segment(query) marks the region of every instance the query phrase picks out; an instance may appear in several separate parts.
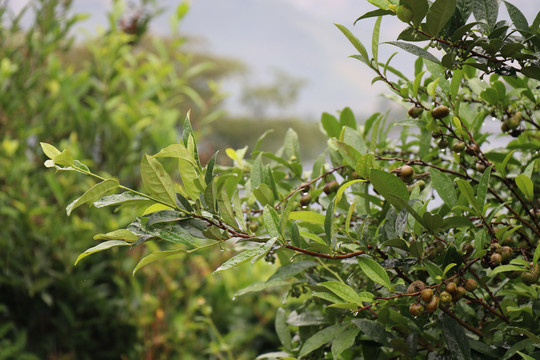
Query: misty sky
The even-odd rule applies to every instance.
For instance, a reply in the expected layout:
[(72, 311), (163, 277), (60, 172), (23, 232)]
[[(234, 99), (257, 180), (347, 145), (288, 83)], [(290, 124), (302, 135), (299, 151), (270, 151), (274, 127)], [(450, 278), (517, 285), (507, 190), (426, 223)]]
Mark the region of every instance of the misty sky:
[[(237, 58), (246, 64), (251, 70), (246, 79), (238, 79), (224, 83), (224, 88), (232, 95), (226, 106), (233, 114), (242, 112), (237, 100), (242, 82), (262, 83), (271, 81), (272, 69), (280, 69), (294, 76), (306, 79), (307, 83), (297, 104), (288, 110), (293, 113), (315, 119), (324, 111), (333, 112), (349, 105), (356, 113), (364, 114), (379, 110), (382, 103), (378, 94), (388, 91), (382, 83), (370, 85), (373, 74), (363, 63), (348, 57), (356, 51), (333, 24), (343, 24), (353, 31), (370, 51), (374, 19), (364, 20), (353, 26), (353, 22), (361, 15), (376, 8), (365, 0), (191, 0), (191, 9), (181, 25), (181, 32), (204, 40), (198, 48), (222, 56)], [(95, 34), (99, 25), (106, 26), (105, 15), (113, 0), (74, 0), (73, 11), (88, 13), (92, 17), (82, 23), (88, 34)], [(151, 24), (151, 31), (166, 35), (169, 28), (168, 18), (180, 1), (162, 0), (157, 3), (165, 8), (165, 13)], [(394, 18), (383, 18), (380, 37), (382, 42), (394, 40), (405, 25)], [(540, 0), (511, 0), (510, 2), (519, 7), (531, 22), (540, 9)], [(412, 72), (412, 56), (401, 54), (394, 58), (391, 64), (408, 74)], [(384, 60), (397, 49), (390, 45), (381, 45), (379, 58)], [(12, 1), (7, 2), (11, 8), (21, 7), (26, 1)], [(507, 17), (505, 6), (501, 5), (501, 16)]]

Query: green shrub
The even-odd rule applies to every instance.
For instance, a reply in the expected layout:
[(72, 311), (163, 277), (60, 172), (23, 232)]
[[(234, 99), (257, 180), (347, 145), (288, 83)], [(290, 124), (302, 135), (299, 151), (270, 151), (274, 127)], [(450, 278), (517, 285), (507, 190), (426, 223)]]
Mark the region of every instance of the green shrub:
[[(80, 258), (110, 248), (147, 244), (147, 253), (135, 267), (134, 272), (158, 260), (232, 246), (238, 253), (214, 269), (214, 274), (260, 260), (279, 263), (279, 267), (266, 281), (253, 283), (235, 294), (235, 298), (286, 288), (285, 303), (276, 313), (275, 330), (282, 347), (258, 358), (349, 359), (360, 358), (459, 359), (538, 359), (539, 326), (540, 224), (538, 205), (538, 185), (540, 45), (540, 14), (530, 26), (518, 8), (505, 1), (512, 23), (497, 21), (498, 1), (395, 0), (386, 2), (370, 1), (380, 7), (359, 18), (376, 17), (371, 53), (345, 26), (337, 26), (359, 52), (353, 56), (375, 72), (374, 81), (386, 82), (396, 102), (415, 106), (394, 120), (376, 112), (360, 126), (349, 108), (336, 115), (322, 114), (321, 124), (328, 137), (328, 147), (309, 170), (303, 168), (297, 133), (291, 130), (284, 135), (284, 146), (273, 154), (259, 151), (260, 141), (251, 151), (227, 149), (226, 155), (235, 163), (231, 166), (219, 166), (214, 157), (204, 168), (199, 162), (195, 138), (187, 118), (181, 142), (142, 158), (140, 173), (146, 192), (136, 192), (108, 178), (99, 177), (50, 144), (42, 144), (48, 167), (85, 173), (100, 181), (78, 199), (77, 205), (91, 203), (112, 206), (138, 204), (148, 209), (124, 229), (101, 238), (105, 241), (81, 254)], [(408, 26), (392, 44), (417, 56), (412, 80), (377, 55), (382, 17), (396, 15)], [(177, 161), (182, 183), (175, 183), (160, 163), (167, 157)], [(492, 118), (501, 125), (501, 131), (482, 126)], [(398, 139), (388, 137), (393, 126), (402, 129)], [(440, 49), (439, 58), (429, 52), (431, 46)], [(498, 138), (509, 140), (506, 145), (492, 144)]]

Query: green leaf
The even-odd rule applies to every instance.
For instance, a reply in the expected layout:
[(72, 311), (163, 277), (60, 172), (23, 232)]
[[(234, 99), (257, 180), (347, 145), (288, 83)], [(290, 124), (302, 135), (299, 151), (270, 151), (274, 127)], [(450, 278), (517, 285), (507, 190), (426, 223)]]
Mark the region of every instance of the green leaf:
[(472, 3), (472, 11), (476, 20), (484, 24), (487, 31), (489, 33), (493, 30), (497, 21), (498, 12), (499, 4), (499, 0), (473, 0)]
[(275, 199), (274, 198), (274, 194), (271, 188), (267, 185), (263, 183), (253, 190), (253, 194), (258, 201), (264, 206), (273, 204)]
[(362, 58), (364, 59), (366, 63), (369, 63), (369, 56), (367, 52), (367, 51), (363, 45), (347, 28), (342, 25), (338, 24), (335, 24), (338, 28), (347, 38), (353, 45), (357, 50)]
[(442, 281), (443, 274), (443, 270), (438, 266), (432, 262), (427, 260), (423, 262), (423, 263), (428, 273), (432, 279), (434, 281), (438, 283)]
[(93, 202), (101, 198), (104, 194), (113, 189), (117, 188), (119, 185), (118, 181), (112, 179), (108, 179), (93, 186), (88, 190), (80, 197), (75, 200), (66, 207), (66, 210), (68, 217), (74, 209), (83, 204), (89, 202)]
[(507, 1), (506, 2), (505, 0), (504, 5), (506, 5), (506, 9), (508, 10), (508, 15), (510, 15), (510, 18), (514, 24), (515, 27), (520, 31), (528, 31), (529, 29), (529, 23), (527, 22), (527, 18), (523, 14), (518, 8), (511, 4)]
[(100, 208), (113, 205), (124, 205), (131, 204), (149, 203), (153, 202), (147, 198), (149, 197), (142, 196), (134, 193), (128, 190), (127, 192), (105, 196), (98, 200), (94, 201), (93, 205), (97, 208)]
[(338, 190), (334, 199), (334, 207), (337, 207), (338, 204), (342, 198), (344, 193), (348, 187), (349, 187), (355, 183), (361, 182), (365, 182), (365, 180), (357, 179), (355, 180), (353, 180), (349, 181), (342, 185), (340, 187)]
[(372, 11), (368, 12), (356, 19), (353, 25), (356, 25), (357, 22), (363, 19), (374, 17), (377, 17), (387, 15), (392, 15), (396, 13), (390, 10), (377, 9), (377, 10)]
[(443, 201), (451, 208), (456, 205), (458, 200), (456, 192), (453, 184), (451, 180), (445, 175), (438, 170), (434, 169), (431, 169), (430, 172), (433, 186)]
[(188, 252), (184, 249), (175, 249), (177, 250), (156, 251), (144, 257), (140, 260), (132, 271), (132, 275), (134, 276), (136, 272), (145, 266), (153, 262), (158, 261), (176, 255)]
[(175, 193), (172, 180), (158, 160), (145, 154), (141, 162), (141, 175), (143, 183), (147, 191), (154, 197), (170, 207), (175, 207)]
[(407, 7), (412, 10), (413, 17), (412, 22), (416, 27), (418, 27), (427, 13), (429, 8), (428, 0), (401, 0), (399, 4), (407, 6)]
[(130, 245), (130, 244), (124, 241), (118, 240), (110, 240), (101, 243), (98, 245), (90, 248), (85, 251), (79, 255), (75, 262), (75, 267), (79, 262), (79, 261), (88, 256), (94, 253), (109, 249), (113, 247), (122, 246), (126, 246)]
[(436, 57), (426, 50), (422, 48), (412, 44), (398, 41), (391, 41), (387, 42), (384, 42), (398, 47), (416, 56), (418, 56), (435, 63), (439, 64), (440, 62)]
[(284, 143), (284, 152), (286, 159), (290, 161), (294, 157), (298, 163), (300, 160), (300, 154), (299, 141), (297, 133), (293, 129), (289, 128), (285, 134)]
[(537, 264), (539, 259), (540, 259), (540, 243), (539, 243), (536, 248), (533, 257), (533, 264)]
[(339, 122), (342, 127), (346, 126), (356, 130), (357, 126), (354, 114), (350, 108), (349, 107), (345, 107), (340, 113), (340, 115)]
[(167, 158), (171, 158), (184, 159), (194, 165), (197, 165), (192, 156), (187, 149), (183, 144), (171, 144), (165, 148), (161, 149), (158, 153), (152, 156), (154, 158), (163, 157)]
[(237, 297), (245, 295), (250, 293), (261, 292), (261, 291), (277, 287), (290, 286), (291, 284), (290, 282), (283, 280), (272, 280), (274, 281), (259, 282), (251, 284), (244, 288), (239, 290), (233, 295), (233, 299), (236, 299)]
[(264, 244), (258, 247), (246, 250), (240, 253), (229, 259), (216, 269), (213, 273), (214, 274), (236, 267), (250, 260), (258, 254), (260, 250), (264, 245)]
[(362, 319), (353, 319), (351, 322), (355, 324), (362, 332), (365, 336), (374, 341), (384, 345), (389, 346), (392, 339), (393, 335), (387, 331), (386, 331), (384, 327), (378, 323), (372, 320)]
[(514, 265), (500, 265), (493, 269), (489, 275), (491, 277), (498, 274), (503, 272), (514, 271), (524, 271), (526, 270), (522, 267)]
[(479, 209), (480, 210), (482, 210), (484, 205), (488, 189), (492, 165), (489, 165), (484, 171), (477, 187), (477, 194), (476, 196)]
[(321, 347), (335, 338), (339, 332), (339, 329), (344, 325), (340, 324), (336, 324), (319, 331), (306, 340), (302, 346), (298, 355), (300, 357), (302, 357)]
[(471, 359), (471, 353), (469, 343), (466, 335), (465, 334), (464, 329), (457, 321), (445, 314), (441, 314), (441, 322), (443, 330), (443, 334), (446, 340), (447, 347), (452, 353), (456, 359), (461, 360), (467, 360)]
[(358, 306), (362, 306), (362, 302), (370, 302), (374, 299), (360, 296), (354, 289), (347, 285), (337, 281), (329, 281), (323, 282), (318, 284), (318, 285), (326, 288), (339, 297), (349, 303), (352, 303)]
[(261, 246), (256, 254), (251, 260), (251, 264), (253, 265), (261, 259), (267, 255), (267, 254), (272, 248), (278, 239), (277, 237), (272, 237), (274, 238), (269, 239), (266, 243)]
[(292, 211), (289, 215), (289, 219), (302, 221), (304, 222), (321, 225), (324, 225), (325, 221), (325, 216), (321, 214), (310, 211)]
[(279, 307), (276, 312), (275, 323), (275, 330), (281, 343), (286, 350), (290, 350), (292, 348), (292, 344), (291, 333), (288, 327), (286, 320), (287, 320), (286, 316), (285, 309)]
[(41, 142), (40, 144), (43, 151), (46, 156), (51, 160), (55, 158), (55, 156), (59, 155), (61, 152), (55, 147), (54, 146), (47, 143)]
[(213, 177), (213, 173), (216, 160), (216, 159), (219, 152), (218, 150), (212, 157), (209, 161), (207, 166), (206, 169), (205, 178), (205, 182), (207, 185), (212, 181)]
[(274, 274), (267, 281), (282, 280), (287, 279), (292, 277), (304, 271), (317, 265), (317, 263), (313, 261), (301, 261), (282, 266), (278, 268)]
[(456, 8), (456, 0), (436, 0), (431, 6), (427, 14), (426, 21), (426, 29), (429, 34), (433, 36), (437, 36), (451, 18)]
[(321, 117), (321, 123), (323, 127), (329, 138), (336, 138), (340, 137), (341, 127), (338, 121), (335, 117), (328, 113), (324, 112)]
[(332, 249), (334, 246), (334, 237), (335, 233), (334, 216), (334, 204), (331, 202), (328, 207), (326, 211), (326, 214), (324, 224), (325, 231), (327, 242), (328, 244), (332, 244)]
[(271, 237), (281, 237), (279, 216), (276, 211), (276, 210), (271, 207), (267, 205), (264, 208), (263, 215), (264, 223), (266, 230)]
[(373, 60), (375, 64), (378, 64), (378, 58), (379, 38), (380, 28), (382, 17), (383, 16), (379, 16), (376, 21), (375, 23), (373, 32), (372, 37), (372, 46)]
[(388, 275), (384, 268), (371, 258), (366, 256), (359, 256), (357, 260), (362, 270), (366, 275), (369, 278), (373, 281), (382, 285), (389, 289), (391, 288), (390, 280)]
[(136, 242), (138, 238), (137, 235), (126, 229), (119, 229), (103, 234), (98, 234), (94, 235), (93, 239), (102, 241), (103, 240), (121, 240), (123, 241), (133, 243), (131, 242)]
[(521, 191), (530, 202), (534, 199), (534, 185), (530, 178), (526, 175), (524, 174), (520, 174), (515, 178), (515, 182), (520, 191)]
[(371, 169), (370, 174), (370, 181), (376, 191), (391, 204), (401, 209), (401, 206), (398, 207), (392, 200), (389, 195), (395, 195), (400, 198), (407, 202), (409, 199), (409, 194), (407, 189), (404, 183), (398, 177), (387, 172), (382, 170), (375, 169)]
[(525, 354), (520, 351), (517, 351), (517, 355), (518, 354), (525, 360), (534, 360), (536, 359), (531, 356)]
[(332, 342), (331, 350), (333, 357), (337, 359), (342, 352), (350, 348), (354, 345), (356, 338), (361, 330), (356, 326), (347, 326), (342, 329), (337, 335), (333, 343)]
[(457, 179), (456, 182), (460, 191), (468, 202), (476, 211), (476, 212), (480, 214), (480, 209), (478, 205), (477, 199), (474, 196), (474, 191), (471, 185), (466, 181), (462, 179)]

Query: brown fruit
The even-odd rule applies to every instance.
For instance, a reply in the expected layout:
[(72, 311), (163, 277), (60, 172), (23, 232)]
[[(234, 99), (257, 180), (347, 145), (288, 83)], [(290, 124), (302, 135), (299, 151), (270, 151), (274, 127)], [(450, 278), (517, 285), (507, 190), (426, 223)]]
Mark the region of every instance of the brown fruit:
[(429, 303), (427, 303), (425, 307), (425, 311), (428, 313), (432, 313), (438, 308), (440, 299), (439, 298), (437, 295), (433, 295)]
[(491, 260), (491, 264), (496, 266), (500, 264), (501, 264), (502, 260), (502, 255), (498, 253), (494, 253), (493, 255), (492, 253), (490, 260)]
[(431, 115), (435, 118), (437, 119), (441, 119), (449, 115), (450, 111), (448, 107), (442, 105), (437, 107), (431, 111)]
[(460, 141), (453, 144), (452, 149), (455, 153), (462, 153), (464, 150), (466, 146), (464, 142)]
[(444, 291), (440, 293), (440, 302), (444, 305), (450, 304), (450, 303), (452, 300), (452, 296), (449, 292), (445, 291)]
[(432, 289), (426, 288), (427, 289), (422, 290), (420, 296), (423, 301), (427, 303), (430, 302), (433, 296), (433, 292)]
[(461, 249), (464, 255), (467, 256), (471, 255), (474, 250), (474, 246), (470, 243), (463, 243), (461, 247)]
[(396, 13), (397, 17), (403, 22), (408, 23), (412, 20), (413, 16), (413, 14), (412, 10), (408, 7), (404, 5), (402, 5), (397, 8)]
[(481, 162), (479, 161), (475, 163), (475, 167), (477, 171), (482, 172), (484, 172), (486, 168), (486, 166)]
[(421, 316), (424, 312), (424, 307), (422, 304), (418, 303), (414, 303), (410, 305), (409, 311), (411, 315), (415, 317), (417, 316)]
[(413, 178), (415, 173), (413, 168), (412, 167), (408, 165), (405, 165), (401, 167), (401, 169), (399, 173), (399, 177), (405, 182), (410, 182)]
[(468, 146), (467, 146), (466, 150), (465, 148), (466, 153), (472, 156), (473, 156), (479, 153), (479, 148), (476, 144), (472, 144)]
[(408, 111), (408, 115), (412, 118), (418, 118), (423, 112), (423, 108), (416, 106), (412, 106)]
[(421, 291), (425, 289), (426, 287), (426, 286), (424, 282), (420, 280), (416, 280), (409, 285), (407, 289), (407, 293), (410, 294), (416, 293)]
[(460, 286), (458, 286), (455, 293), (452, 296), (452, 302), (456, 303), (458, 301), (465, 295), (466, 291), (466, 290), (464, 287)]
[(325, 184), (323, 188), (323, 190), (327, 195), (336, 192), (339, 188), (339, 183), (335, 180), (331, 180), (331, 181)]
[(465, 283), (464, 288), (468, 291), (470, 292), (474, 291), (477, 287), (477, 283), (475, 279), (470, 278), (465, 281)]
[(309, 202), (310, 204), (312, 198), (310, 194), (309, 193), (304, 193), (300, 199), (300, 205), (303, 207), (309, 205)]
[(451, 282), (447, 284), (446, 283), (445, 290), (446, 291), (453, 295), (454, 294), (456, 293), (457, 289), (457, 285), (455, 283)]

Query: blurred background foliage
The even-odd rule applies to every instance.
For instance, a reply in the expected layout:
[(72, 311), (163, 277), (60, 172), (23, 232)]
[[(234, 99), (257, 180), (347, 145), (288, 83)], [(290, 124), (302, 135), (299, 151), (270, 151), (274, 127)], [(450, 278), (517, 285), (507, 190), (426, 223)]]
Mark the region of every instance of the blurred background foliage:
[[(316, 155), (323, 141), (317, 124), (295, 119), (271, 119), (255, 113), (266, 106), (288, 107), (288, 102), (279, 102), (287, 90), (297, 95), (303, 82), (292, 77), (287, 88), (278, 83), (260, 87), (263, 91), (245, 100), (257, 105), (251, 117), (233, 118), (222, 111), (224, 95), (219, 86), (220, 79), (247, 71), (241, 61), (186, 51), (187, 39), (174, 31), (188, 8), (183, 2), (172, 16), (173, 35), (167, 39), (146, 35), (146, 25), (159, 10), (152, 1), (144, 1), (131, 10), (118, 0), (110, 17), (109, 29), (82, 41), (75, 41), (72, 30), (84, 16), (70, 12), (70, 1), (52, 0), (34, 0), (20, 13), (11, 13), (4, 4), (0, 9), (0, 299), (0, 359), (201, 359), (248, 359), (278, 346), (273, 329), (273, 314), (280, 301), (278, 293), (267, 293), (264, 298), (243, 297), (233, 301), (232, 296), (239, 289), (266, 277), (270, 265), (263, 264), (214, 277), (206, 276), (227, 258), (227, 253), (182, 257), (146, 268), (134, 278), (130, 272), (142, 255), (139, 249), (131, 251), (128, 258), (109, 253), (90, 257), (74, 268), (76, 256), (92, 244), (92, 235), (125, 226), (137, 209), (125, 208), (113, 217), (105, 211), (79, 210), (68, 219), (64, 206), (92, 185), (83, 177), (55, 175), (42, 166), (45, 158), (38, 146), (41, 141), (70, 149), (73, 155), (104, 174), (115, 172), (126, 186), (138, 188), (138, 166), (141, 153), (152, 153), (178, 140), (181, 121), (189, 109), (197, 133), (209, 156), (217, 149), (251, 144), (268, 128), (275, 128), (266, 145), (271, 152), (281, 143), (285, 129), (292, 126), (300, 135), (309, 159)], [(32, 17), (32, 24), (22, 26), (23, 16)]]

